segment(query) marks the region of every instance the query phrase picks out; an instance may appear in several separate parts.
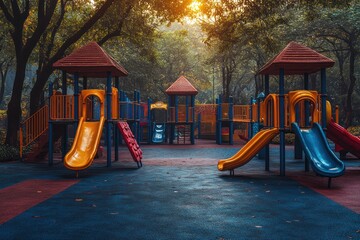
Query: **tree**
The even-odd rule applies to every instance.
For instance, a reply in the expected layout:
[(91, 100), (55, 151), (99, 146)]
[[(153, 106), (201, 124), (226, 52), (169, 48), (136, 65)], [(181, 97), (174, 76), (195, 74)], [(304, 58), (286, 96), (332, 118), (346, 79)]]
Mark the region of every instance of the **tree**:
[(2, 24), (2, 28), (0, 32), (0, 106), (1, 108), (5, 107), (5, 103), (4, 99), (5, 95), (6, 79), (11, 66), (12, 67), (14, 63), (14, 54), (11, 47), (11, 40), (7, 34), (8, 29), (6, 24), (4, 23), (3, 19), (0, 19), (0, 23)]
[[(16, 145), (17, 141), (17, 133), (21, 117), (21, 92), (23, 87), (25, 76), (26, 66), (30, 56), (41, 36), (46, 29), (52, 17), (58, 1), (45, 1), (39, 0), (37, 5), (29, 0), (19, 2), (17, 1), (11, 1), (11, 3), (0, 0), (0, 7), (7, 21), (11, 26), (11, 36), (14, 45), (16, 60), (16, 70), (14, 83), (12, 91), (12, 95), (7, 109), (8, 123), (8, 129), (6, 137), (6, 143), (12, 145)], [(27, 30), (29, 17), (33, 17), (30, 9), (35, 7), (37, 8), (37, 20), (32, 29)]]
[[(343, 105), (345, 112), (345, 127), (351, 126), (353, 118), (353, 108), (352, 97), (354, 92), (357, 79), (355, 74), (356, 72), (356, 64), (360, 51), (360, 3), (354, 3), (346, 8), (334, 9), (323, 9), (316, 19), (312, 20), (309, 24), (312, 35), (326, 42), (326, 48), (334, 54), (338, 61), (339, 72), (340, 94), (346, 96)], [(344, 71), (345, 61), (347, 61), (348, 71), (348, 77), (344, 77)]]
[[(115, 11), (115, 9), (120, 10), (108, 18), (112, 20), (108, 24), (108, 32), (102, 31), (100, 36), (95, 37), (100, 43), (104, 43), (113, 37), (121, 35), (124, 23), (129, 20), (131, 25), (131, 18), (127, 19), (134, 7), (139, 7), (137, 16), (142, 16), (144, 22), (140, 22), (139, 26), (149, 25), (177, 19), (185, 12), (190, 0), (186, 1), (165, 1), (153, 0), (144, 2), (139, 0), (111, 0), (97, 1), (90, 7), (91, 2), (85, 0), (77, 2), (64, 0), (54, 1), (45, 0), (31, 1), (27, 0), (19, 2), (15, 1), (8, 2), (0, 0), (0, 7), (7, 21), (11, 26), (11, 34), (13, 41), (16, 54), (16, 73), (12, 96), (8, 106), (7, 114), (9, 119), (6, 139), (6, 143), (16, 146), (17, 140), (17, 132), (21, 118), (21, 109), (20, 105), (25, 73), (25, 69), (31, 55), (34, 51), (35, 47), (38, 46), (38, 62), (39, 66), (37, 79), (31, 92), (31, 112), (34, 112), (39, 104), (41, 94), (46, 83), (53, 70), (52, 65), (55, 61), (63, 57), (70, 48), (83, 37), (86, 39), (86, 34), (96, 32), (91, 31), (102, 17), (110, 10)], [(82, 18), (75, 22), (76, 27), (69, 30), (65, 27), (69, 26), (69, 18), (74, 17), (85, 12)], [(150, 12), (155, 14), (149, 19), (144, 18)], [(89, 37), (93, 39), (95, 35)]]

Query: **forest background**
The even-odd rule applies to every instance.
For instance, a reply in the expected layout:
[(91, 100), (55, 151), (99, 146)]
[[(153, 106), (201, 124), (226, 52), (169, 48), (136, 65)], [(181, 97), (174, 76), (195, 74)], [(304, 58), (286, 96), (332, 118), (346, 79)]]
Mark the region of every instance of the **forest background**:
[[(100, 45), (128, 70), (129, 76), (121, 79), (120, 87), (131, 96), (134, 89), (139, 90), (144, 101), (148, 98), (166, 101), (165, 90), (181, 75), (185, 75), (198, 90), (197, 103), (212, 103), (219, 94), (225, 99), (232, 95), (236, 104), (247, 104), (263, 90), (263, 79), (257, 75), (258, 69), (278, 53), (291, 41), (296, 41), (314, 49), (335, 61), (335, 66), (327, 71), (328, 98), (333, 105), (340, 105), (340, 123), (346, 127), (360, 124), (360, 88), (358, 81), (360, 74), (360, 0), (170, 0), (20, 0), (0, 0), (0, 100), (1, 134), (0, 143), (14, 146), (18, 144), (18, 130), (21, 121), (35, 111), (47, 101), (48, 87), (50, 81), (54, 83), (55, 89), (61, 88), (61, 73), (52, 69), (52, 64), (77, 48), (91, 41), (95, 41)], [(301, 89), (303, 84), (302, 76), (286, 77), (286, 90)], [(310, 88), (319, 90), (320, 82), (318, 74), (310, 74)], [(278, 89), (276, 77), (272, 77), (270, 83), (270, 92), (277, 93)], [(93, 80), (90, 87), (98, 88), (105, 84), (102, 80)]]

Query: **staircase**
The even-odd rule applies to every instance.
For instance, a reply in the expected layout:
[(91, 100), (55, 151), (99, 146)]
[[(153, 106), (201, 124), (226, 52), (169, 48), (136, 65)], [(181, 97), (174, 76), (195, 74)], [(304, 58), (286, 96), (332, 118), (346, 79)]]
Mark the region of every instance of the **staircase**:
[[(31, 116), (23, 121), (20, 126), (19, 134), (20, 142), (20, 157), (29, 161), (33, 161), (36, 159), (41, 159), (44, 157), (44, 153), (43, 149), (48, 142), (48, 132), (49, 112), (48, 107), (49, 106), (45, 105)], [(28, 147), (30, 150), (26, 154), (24, 157), (24, 149)]]

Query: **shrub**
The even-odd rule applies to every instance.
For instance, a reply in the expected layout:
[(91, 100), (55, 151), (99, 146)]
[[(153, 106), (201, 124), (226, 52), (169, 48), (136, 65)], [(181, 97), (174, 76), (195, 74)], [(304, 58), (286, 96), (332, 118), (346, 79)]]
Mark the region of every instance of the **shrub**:
[(18, 160), (20, 159), (19, 150), (18, 148), (12, 146), (6, 145), (0, 145), (0, 162), (7, 161), (11, 161)]
[(351, 134), (352, 134), (356, 136), (360, 136), (360, 126), (352, 126), (347, 129)]
[[(285, 144), (294, 144), (295, 140), (295, 135), (292, 133), (286, 133), (285, 136)], [(280, 134), (278, 135), (277, 136), (273, 138), (272, 143), (277, 144), (281, 143), (280, 142)]]

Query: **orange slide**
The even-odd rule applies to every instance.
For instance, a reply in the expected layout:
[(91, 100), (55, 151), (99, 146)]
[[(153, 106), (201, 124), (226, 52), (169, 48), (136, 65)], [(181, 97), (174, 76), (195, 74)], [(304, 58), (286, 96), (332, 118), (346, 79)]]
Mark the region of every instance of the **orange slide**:
[(233, 156), (227, 159), (223, 159), (218, 162), (218, 170), (223, 171), (228, 170), (232, 170), (236, 168), (244, 165), (250, 161), (260, 150), (264, 147), (279, 133), (279, 129), (277, 128), (274, 128), (270, 129), (265, 129), (260, 131), (242, 148)]
[(84, 121), (83, 117), (80, 119), (75, 138), (71, 149), (66, 155), (64, 159), (64, 164), (66, 168), (77, 171), (82, 170), (90, 166), (97, 152), (99, 146), (102, 133), (103, 126), (106, 119), (102, 116), (99, 121)]

